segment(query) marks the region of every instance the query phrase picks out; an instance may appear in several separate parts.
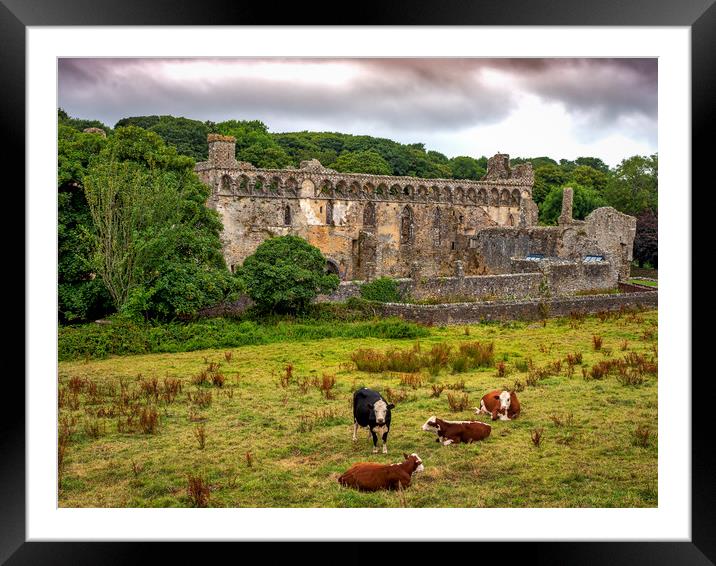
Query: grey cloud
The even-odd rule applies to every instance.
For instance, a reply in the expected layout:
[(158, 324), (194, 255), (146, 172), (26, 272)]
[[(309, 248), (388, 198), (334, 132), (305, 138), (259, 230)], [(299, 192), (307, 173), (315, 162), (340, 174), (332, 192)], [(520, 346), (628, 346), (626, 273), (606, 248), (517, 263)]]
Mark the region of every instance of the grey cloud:
[[(321, 127), (325, 129), (355, 133), (392, 132), (395, 139), (422, 135), (456, 132), (502, 121), (517, 107), (520, 95), (531, 94), (545, 101), (561, 104), (573, 119), (575, 135), (582, 141), (596, 139), (628, 127), (627, 135), (656, 143), (657, 93), (657, 59), (575, 59), (563, 58), (481, 59), (473, 58), (271, 59), (275, 62), (310, 63), (339, 63), (351, 65), (357, 72), (354, 80), (317, 83), (294, 82), (269, 76), (244, 80), (231, 75), (207, 80), (184, 81), (162, 74), (161, 59), (97, 59), (60, 59), (59, 64), (59, 104), (72, 115), (99, 119), (112, 126), (121, 117), (146, 114), (174, 114), (202, 120), (262, 119), (272, 131)], [(218, 66), (244, 65), (268, 60), (219, 58), (207, 60)], [(484, 70), (501, 71), (509, 82), (504, 86), (484, 79)], [(191, 66), (195, 59), (172, 59)]]

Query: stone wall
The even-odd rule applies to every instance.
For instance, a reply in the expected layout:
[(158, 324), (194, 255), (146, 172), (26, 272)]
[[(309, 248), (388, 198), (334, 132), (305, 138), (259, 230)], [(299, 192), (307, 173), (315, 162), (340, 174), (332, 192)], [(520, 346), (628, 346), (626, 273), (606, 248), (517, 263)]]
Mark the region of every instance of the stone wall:
[[(439, 278), (429, 277), (415, 279), (409, 278), (402, 278), (396, 280), (401, 293), (414, 300), (452, 300), (459, 298), (477, 300), (484, 300), (490, 298), (513, 298), (539, 295), (542, 278), (541, 273), (521, 273), (487, 276), (443, 277)], [(348, 297), (360, 297), (360, 286), (365, 282), (359, 281), (341, 282), (337, 291), (327, 296), (323, 295), (318, 298), (319, 302), (345, 301)]]
[(466, 324), (487, 321), (532, 320), (540, 320), (544, 317), (568, 316), (572, 313), (590, 313), (635, 308), (656, 308), (658, 304), (658, 294), (655, 290), (611, 295), (597, 295), (578, 297), (567, 297), (513, 301), (504, 301), (431, 305), (399, 304), (384, 304), (378, 307), (383, 317), (396, 316), (408, 320), (431, 325)]

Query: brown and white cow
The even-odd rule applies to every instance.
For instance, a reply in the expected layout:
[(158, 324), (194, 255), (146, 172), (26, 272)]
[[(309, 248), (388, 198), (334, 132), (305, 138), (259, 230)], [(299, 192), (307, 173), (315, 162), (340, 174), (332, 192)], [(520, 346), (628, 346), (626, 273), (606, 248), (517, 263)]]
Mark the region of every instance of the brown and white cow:
[(407, 488), (410, 484), (413, 473), (425, 471), (422, 461), (416, 453), (409, 455), (404, 453), (404, 461), (396, 464), (383, 464), (368, 462), (356, 463), (337, 479), (342, 486), (355, 488), (362, 491), (375, 491), (383, 489), (390, 489)]
[(520, 404), (515, 391), (510, 391), (496, 389), (483, 396), (480, 403), (480, 407), (474, 407), (476, 414), (484, 413), (490, 414), (493, 420), (512, 420), (518, 417), (520, 413)]
[(445, 446), (455, 443), (469, 443), (482, 440), (488, 437), (491, 432), (491, 425), (478, 421), (449, 421), (441, 419), (435, 416), (431, 416), (421, 428), (425, 431), (433, 431), (437, 432), (438, 437), (437, 441), (442, 443)]

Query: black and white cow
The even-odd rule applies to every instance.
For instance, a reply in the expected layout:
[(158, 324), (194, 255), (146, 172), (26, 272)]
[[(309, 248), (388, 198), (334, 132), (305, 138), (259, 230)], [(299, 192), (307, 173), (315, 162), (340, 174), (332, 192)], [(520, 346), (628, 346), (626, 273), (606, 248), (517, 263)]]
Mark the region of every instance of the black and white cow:
[(353, 441), (357, 440), (356, 433), (359, 427), (368, 427), (372, 437), (374, 446), (373, 453), (377, 453), (378, 435), (381, 435), (383, 444), (382, 452), (387, 454), (387, 439), (391, 421), (391, 409), (394, 408), (394, 404), (388, 402), (376, 391), (366, 388), (362, 388), (354, 393), (353, 404), (354, 424), (353, 437)]

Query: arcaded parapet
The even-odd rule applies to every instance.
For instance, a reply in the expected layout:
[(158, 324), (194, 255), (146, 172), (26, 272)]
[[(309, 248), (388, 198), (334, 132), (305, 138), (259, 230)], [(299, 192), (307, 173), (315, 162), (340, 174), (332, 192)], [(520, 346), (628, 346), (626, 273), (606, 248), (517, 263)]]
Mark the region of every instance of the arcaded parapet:
[(604, 251), (605, 258), (612, 263), (619, 276), (619, 280), (626, 281), (629, 277), (631, 264), (633, 257), (633, 247), (636, 230), (636, 218), (622, 213), (611, 207), (603, 207), (595, 210), (585, 218), (584, 229), (596, 243), (598, 247)]

